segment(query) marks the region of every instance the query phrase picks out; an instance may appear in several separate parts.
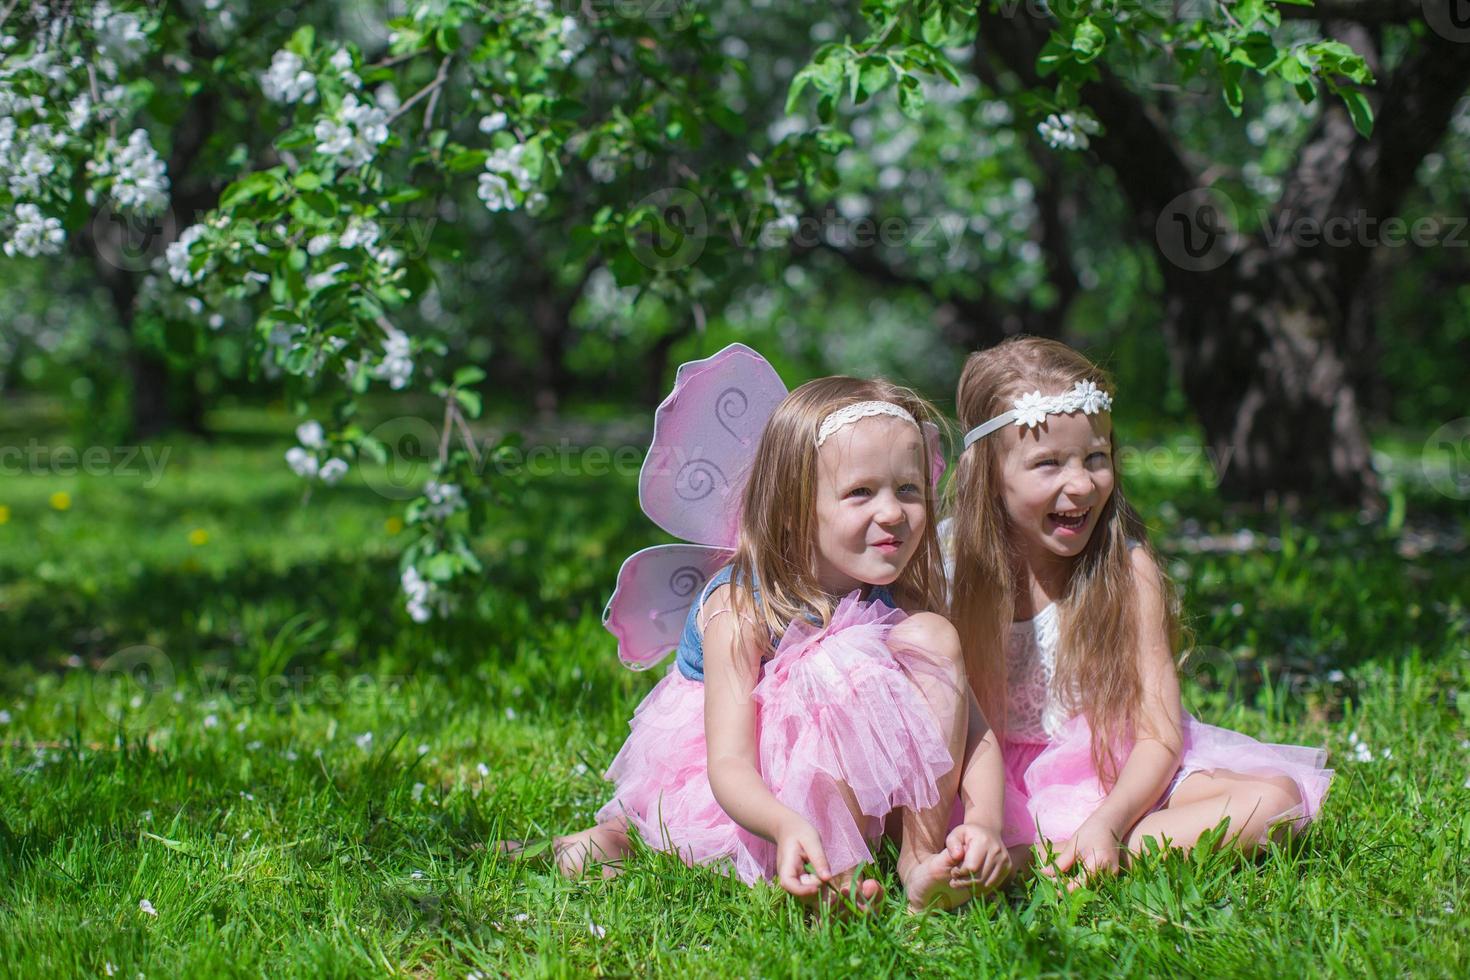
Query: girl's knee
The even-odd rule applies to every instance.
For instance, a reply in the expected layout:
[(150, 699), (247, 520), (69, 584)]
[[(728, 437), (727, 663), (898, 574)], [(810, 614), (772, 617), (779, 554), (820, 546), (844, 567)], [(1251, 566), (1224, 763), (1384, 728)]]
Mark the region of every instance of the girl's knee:
[(1268, 820), (1300, 808), (1304, 801), (1296, 781), (1283, 774), (1258, 776), (1260, 800), (1259, 805), (1260, 815)]

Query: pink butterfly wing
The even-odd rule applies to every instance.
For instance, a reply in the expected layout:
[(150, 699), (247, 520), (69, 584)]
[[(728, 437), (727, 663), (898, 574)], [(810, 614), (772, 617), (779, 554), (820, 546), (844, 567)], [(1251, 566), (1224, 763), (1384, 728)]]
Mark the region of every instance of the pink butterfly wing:
[(604, 612), (604, 626), (617, 637), (620, 661), (631, 669), (644, 670), (654, 666), (678, 645), (688, 611), (711, 576), (732, 560), (731, 551), (700, 545), (672, 544), (645, 548), (626, 559), (619, 571), (616, 589)]
[(665, 531), (687, 541), (730, 549), (736, 545), (741, 497), (764, 425), (788, 391), (774, 370), (759, 354), (742, 344), (732, 344), (709, 358), (680, 366), (674, 389), (656, 411), (653, 441), (640, 474), (640, 502), (645, 513)]

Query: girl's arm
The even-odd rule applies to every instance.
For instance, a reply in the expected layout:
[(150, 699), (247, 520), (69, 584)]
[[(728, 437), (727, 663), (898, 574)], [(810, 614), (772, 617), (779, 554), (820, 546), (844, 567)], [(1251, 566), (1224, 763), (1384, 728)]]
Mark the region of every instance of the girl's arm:
[(963, 822), (1000, 833), (1004, 822), (1004, 769), (1001, 751), (995, 731), (988, 726), (975, 699), (971, 694), (969, 709), (969, 722), (960, 792), (964, 813)]
[(1157, 802), (1177, 770), (1182, 749), (1180, 689), (1168, 637), (1164, 634), (1162, 582), (1156, 565), (1140, 547), (1131, 552), (1134, 577), (1139, 599), (1139, 668), (1142, 691), (1141, 709), (1135, 725), (1135, 743), (1109, 794), (1057, 856), (1056, 870), (1067, 871), (1078, 858), (1089, 871), (1117, 867), (1120, 857), (1117, 849), (1131, 827)]
[(1013, 866), (1003, 836), (1005, 776), (998, 736), (987, 724), (972, 694), (969, 699), (969, 723), (959, 791), (964, 813), (962, 823), (951, 831), (946, 840), (950, 856), (955, 863), (951, 871), (951, 884), (977, 883), (987, 889), (997, 887), (1011, 876)]
[[(729, 588), (721, 587), (705, 602), (704, 653), (705, 722), (709, 779), (715, 799), (734, 821), (751, 833), (777, 844), (777, 868), (782, 888), (795, 895), (812, 895), (831, 876), (815, 830), (805, 818), (780, 802), (766, 785), (759, 770), (756, 731), (756, 705), (752, 695), (759, 672), (760, 652), (764, 646), (761, 627), (748, 623), (738, 623), (730, 607)], [(808, 861), (816, 872), (815, 877), (803, 871)]]

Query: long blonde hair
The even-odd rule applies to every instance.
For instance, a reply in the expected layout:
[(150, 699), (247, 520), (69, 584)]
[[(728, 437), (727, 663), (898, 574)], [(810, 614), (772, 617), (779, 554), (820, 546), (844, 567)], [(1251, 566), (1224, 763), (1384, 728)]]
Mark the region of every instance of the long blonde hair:
[[(1112, 750), (1131, 737), (1143, 694), (1136, 652), (1140, 641), (1139, 596), (1129, 553), (1131, 540), (1153, 557), (1164, 596), (1163, 632), (1177, 655), (1182, 640), (1176, 592), (1148, 542), (1145, 524), (1126, 500), (1116, 464), (1116, 432), (1111, 437), (1115, 484), (1090, 540), (1071, 565), (1062, 597), (1058, 600), (1059, 640), (1053, 688), (1072, 710), (1086, 714), (1092, 733), (1092, 759), (1106, 787), (1115, 781), (1119, 764)], [(989, 723), (1003, 735), (1006, 723), (1007, 645), (1018, 585), (1015, 572), (1022, 560), (1004, 501), (1003, 445), (999, 434), (991, 434), (962, 452), (951, 481), (954, 557), (951, 616), (960, 633), (971, 683)], [(1010, 409), (1015, 399), (1034, 390), (1053, 395), (1070, 390), (1079, 381), (1092, 381), (1111, 392), (1114, 386), (1108, 374), (1078, 351), (1054, 340), (1019, 335), (968, 357), (957, 389), (956, 408), (965, 432)]]
[[(743, 498), (738, 545), (733, 563), (732, 605), (741, 621), (764, 623), (771, 636), (779, 636), (796, 617), (815, 613), (826, 626), (834, 609), (834, 601), (819, 588), (816, 569), (817, 537), (816, 499), (818, 451), (816, 439), (821, 422), (834, 411), (862, 401), (888, 401), (905, 409), (921, 424), (939, 416), (932, 405), (911, 390), (885, 381), (836, 376), (810, 381), (787, 394), (763, 429)], [(936, 491), (930, 474), (929, 448), (925, 439), (923, 473), (926, 525), (916, 552), (892, 586), (895, 601), (906, 610), (938, 610), (944, 607), (944, 574), (936, 533)], [(758, 609), (746, 584), (755, 582), (761, 599)]]

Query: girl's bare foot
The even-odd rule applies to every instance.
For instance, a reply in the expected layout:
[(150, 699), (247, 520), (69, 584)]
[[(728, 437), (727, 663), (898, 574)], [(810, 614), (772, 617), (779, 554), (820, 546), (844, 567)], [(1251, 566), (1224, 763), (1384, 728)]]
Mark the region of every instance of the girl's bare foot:
[(548, 840), (528, 841), (505, 840), (500, 842), (500, 853), (517, 859), (549, 862), (554, 858), (559, 871), (568, 878), (578, 878), (597, 866), (603, 878), (612, 878), (621, 872), (623, 859), (629, 851), (629, 842), (625, 825), (618, 821), (599, 824), (580, 832)]
[(957, 863), (945, 849), (913, 865), (902, 878), (910, 910), (917, 912), (935, 909), (949, 911), (959, 907), (986, 890), (977, 885), (956, 885), (950, 880)]

